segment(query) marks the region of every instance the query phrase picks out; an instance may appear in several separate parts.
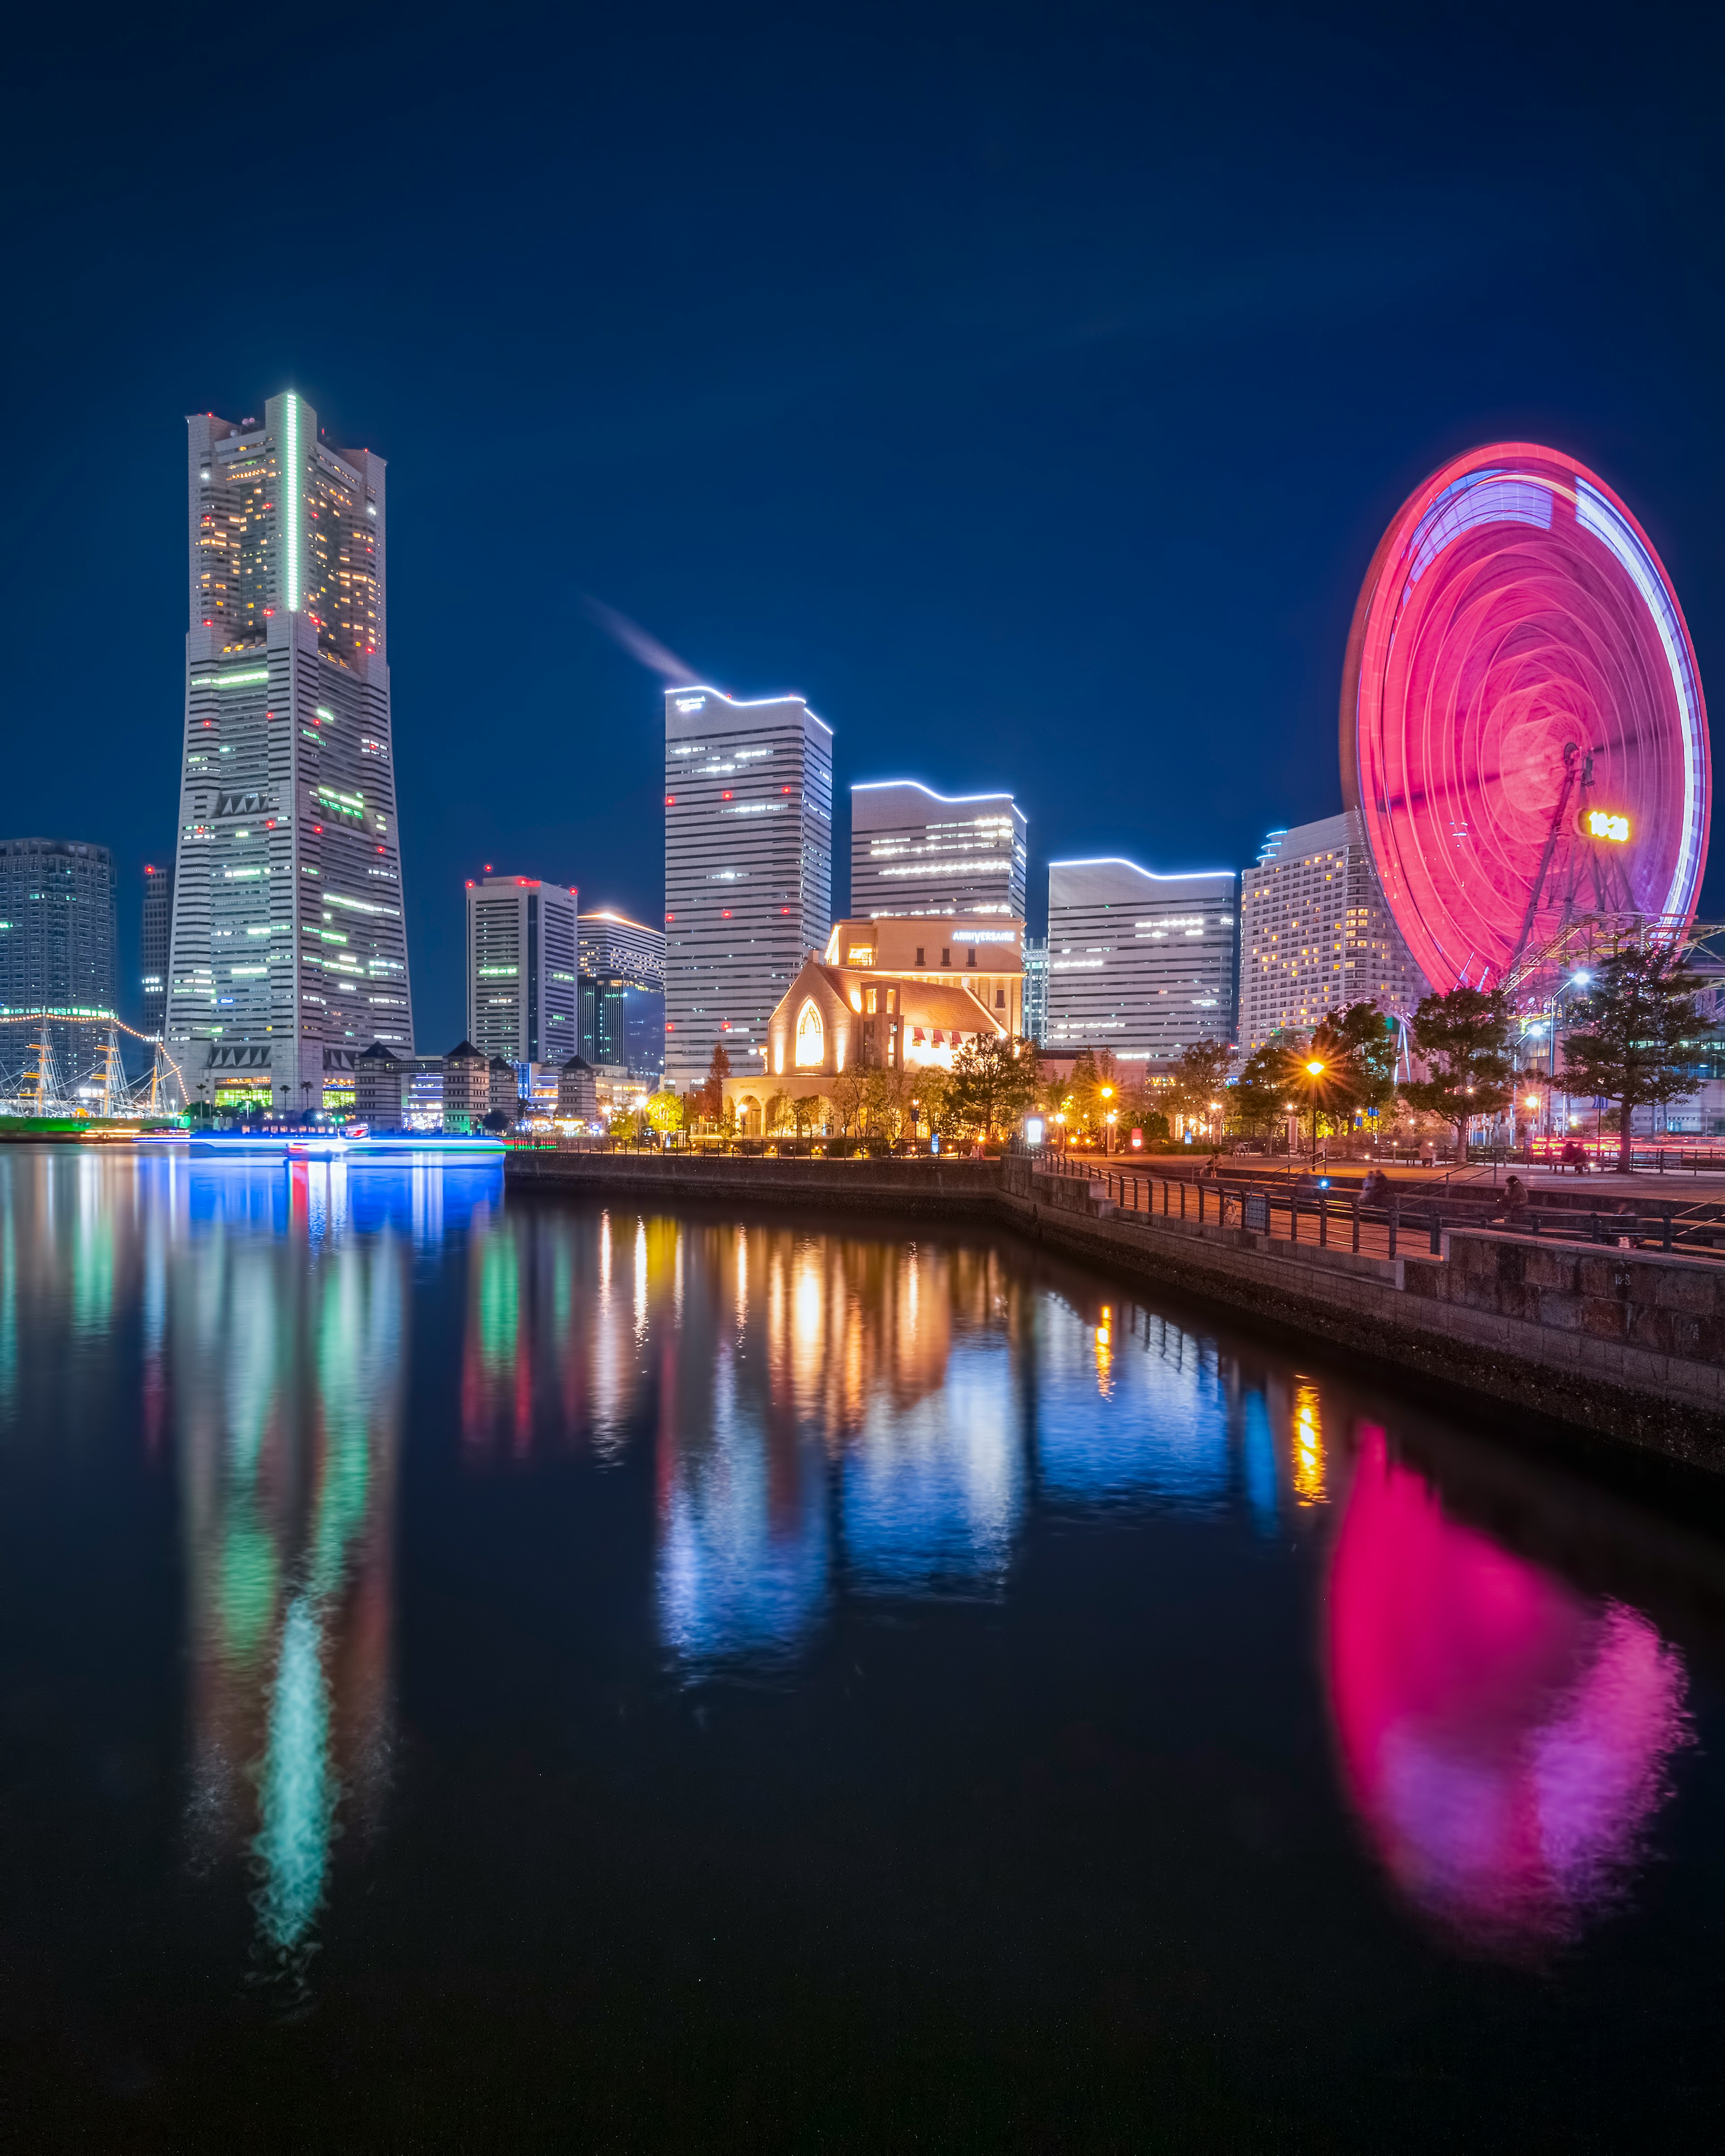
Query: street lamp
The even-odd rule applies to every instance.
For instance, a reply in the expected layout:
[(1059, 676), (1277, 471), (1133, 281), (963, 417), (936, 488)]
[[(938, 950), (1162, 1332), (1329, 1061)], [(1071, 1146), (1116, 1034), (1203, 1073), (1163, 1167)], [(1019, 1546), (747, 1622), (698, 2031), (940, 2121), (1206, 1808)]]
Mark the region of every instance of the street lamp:
[[(1114, 1113), (1105, 1111), (1104, 1122), (1104, 1149), (1106, 1157), (1110, 1150), (1110, 1127), (1116, 1120)], [(1114, 1088), (1105, 1085), (1100, 1089), (1101, 1097), (1105, 1102), (1113, 1098)]]
[(1314, 1059), (1307, 1062), (1303, 1068), (1312, 1082), (1313, 1124), (1312, 1165), (1315, 1173), (1317, 1158), (1319, 1096), (1319, 1083), (1327, 1068), (1322, 1060)]

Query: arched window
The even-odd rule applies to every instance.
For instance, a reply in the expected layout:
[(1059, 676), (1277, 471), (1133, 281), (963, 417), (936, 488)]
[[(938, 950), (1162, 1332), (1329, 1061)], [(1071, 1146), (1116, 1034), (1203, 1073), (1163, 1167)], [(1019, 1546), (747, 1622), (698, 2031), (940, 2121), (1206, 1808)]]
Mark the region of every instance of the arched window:
[(812, 998), (806, 998), (798, 1013), (796, 1029), (794, 1062), (797, 1068), (820, 1068), (824, 1061), (824, 1026), (819, 1010)]

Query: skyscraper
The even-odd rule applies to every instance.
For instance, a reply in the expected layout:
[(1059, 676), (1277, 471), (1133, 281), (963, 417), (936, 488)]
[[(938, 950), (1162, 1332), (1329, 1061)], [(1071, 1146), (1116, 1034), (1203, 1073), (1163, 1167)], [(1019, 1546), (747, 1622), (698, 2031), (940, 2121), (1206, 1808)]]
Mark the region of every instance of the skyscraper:
[(665, 692), (665, 1080), (681, 1091), (704, 1079), (715, 1045), (723, 1042), (735, 1070), (758, 1063), (772, 1011), (809, 952), (824, 947), (831, 927), (832, 808), (831, 731), (795, 696), (741, 703), (709, 687)]
[(1374, 999), (1384, 1011), (1409, 1016), (1428, 987), (1390, 914), (1369, 855), (1358, 810), (1268, 834), (1256, 865), (1244, 871), (1241, 915), (1241, 1047), (1250, 1054), (1280, 1030), (1309, 1031), (1330, 1009)]
[(375, 1039), (404, 1056), (414, 1045), (394, 779), (387, 624), (385, 465), (368, 450), (336, 450), (322, 442), (312, 408), (290, 391), (269, 399), (262, 424), (194, 413), (188, 420), (189, 600), (183, 760), (168, 984), (167, 1039), (193, 1096), (230, 1105), (264, 1101), (303, 1111), (351, 1092), (353, 1058)]
[(1009, 793), (944, 797), (914, 780), (864, 783), (851, 788), (850, 916), (859, 918), (888, 915), (994, 914), (1022, 919), (1025, 913), (1028, 820)]
[(141, 982), (143, 1031), (159, 1034), (165, 1028), (167, 1006), (167, 981), (170, 946), (174, 873), (172, 865), (154, 864), (145, 866), (141, 934)]
[(1050, 864), (1046, 1046), (1052, 1051), (1108, 1047), (1122, 1060), (1163, 1063), (1175, 1060), (1189, 1045), (1233, 1040), (1237, 945), (1235, 878), (1231, 870), (1161, 876), (1119, 858)]
[[(105, 846), (64, 839), (27, 838), (0, 842), (0, 1011), (60, 1013), (66, 1020), (115, 1015), (116, 991), (116, 913), (111, 854)], [(94, 1070), (107, 1034), (89, 1024), (50, 1022), (44, 1028), (28, 1028), (30, 1040), (45, 1039), (64, 1091)], [(0, 1041), (0, 1060), (16, 1070), (26, 1045), (25, 1029), (11, 1026)]]
[(578, 919), (581, 986), (580, 1054), (590, 1065), (624, 1069), (637, 1078), (657, 1081), (663, 1070), (665, 1057), (665, 932), (639, 924), (609, 910), (581, 913)]
[(577, 1052), (578, 1034), (577, 891), (531, 878), (492, 875), (466, 889), (468, 1040), (486, 1056), (513, 1063), (562, 1062)]

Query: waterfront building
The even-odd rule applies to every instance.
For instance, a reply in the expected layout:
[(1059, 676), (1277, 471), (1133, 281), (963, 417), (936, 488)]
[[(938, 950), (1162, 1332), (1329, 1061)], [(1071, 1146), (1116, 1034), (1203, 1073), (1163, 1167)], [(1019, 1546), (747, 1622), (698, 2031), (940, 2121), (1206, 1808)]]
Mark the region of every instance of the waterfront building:
[(160, 1035), (165, 1029), (167, 1009), (167, 983), (170, 944), (174, 876), (172, 865), (151, 864), (145, 867), (140, 946), (142, 1030)]
[(417, 1055), (403, 1060), (402, 1095), (402, 1120), (404, 1127), (413, 1131), (439, 1132), (444, 1128), (445, 1059), (439, 1055)]
[(468, 1039), (490, 1057), (501, 1057), (514, 1064), (560, 1060), (578, 1045), (578, 891), (530, 877), (488, 875), (466, 886), (466, 947)]
[(1350, 809), (1337, 816), (1268, 834), (1256, 865), (1242, 875), (1240, 1045), (1250, 1054), (1278, 1033), (1310, 1030), (1330, 1010), (1373, 999), (1387, 1013), (1409, 1017), (1429, 988), (1386, 903), (1358, 811)]
[(807, 955), (826, 944), (832, 921), (832, 732), (796, 696), (741, 703), (709, 687), (668, 690), (665, 700), (665, 1083), (680, 1091), (702, 1082), (716, 1046), (723, 1043), (735, 1069), (755, 1065), (770, 1016)]
[(828, 965), (870, 968), (901, 978), (937, 981), (955, 978), (984, 1005), (1014, 1037), (1024, 1033), (1023, 921), (958, 916), (880, 916), (840, 921), (830, 932), (824, 956)]
[(89, 1019), (115, 1017), (117, 987), (116, 911), (112, 858), (107, 847), (77, 840), (28, 837), (0, 841), (0, 1012), (60, 1013), (60, 1024), (46, 1015), (39, 1027), (8, 1026), (0, 1042), (0, 1062), (14, 1072), (23, 1068), (28, 1047), (38, 1040), (46, 1043), (60, 1092), (65, 1093), (97, 1071), (110, 1035)]
[(612, 910), (594, 910), (578, 916), (580, 991), (578, 1053), (589, 1065), (634, 1075), (656, 1083), (665, 1065), (665, 930), (649, 927)]
[(839, 965), (810, 956), (768, 1018), (764, 1056), (754, 1066), (734, 1070), (723, 1087), (745, 1136), (778, 1127), (798, 1097), (821, 1102), (815, 1127), (837, 1127), (831, 1109), (832, 1087), (846, 1071), (902, 1073), (913, 1080), (916, 1070), (932, 1068), (950, 1070), (962, 1047), (977, 1038), (1004, 1037), (1009, 1029), (957, 976), (883, 974), (870, 966)]
[(520, 1115), (521, 1104), (521, 1083), (516, 1064), (499, 1055), (489, 1059), (487, 1087), (487, 1113), (505, 1115), (512, 1122)]
[(1035, 938), (1026, 937), (1024, 942), (1024, 1034), (1041, 1045), (1047, 1036), (1049, 948), (1047, 937)]
[(352, 1086), (352, 1059), (376, 1040), (400, 1056), (413, 1054), (413, 1034), (395, 789), (387, 624), (385, 465), (369, 450), (338, 450), (321, 441), (314, 410), (290, 391), (269, 399), (262, 424), (194, 413), (187, 419), (189, 624), (186, 644), (185, 716), (167, 996), (167, 1039), (192, 1095), (234, 1106), (262, 1096), (283, 1109), (334, 1109)]
[(403, 1081), (410, 1065), (379, 1043), (374, 1043), (355, 1059), (353, 1111), (356, 1117), (374, 1131), (388, 1131), (400, 1127), (403, 1116)]
[(1161, 876), (1124, 859), (1109, 857), (1050, 864), (1046, 1045), (1054, 1051), (1107, 1048), (1122, 1062), (1165, 1065), (1195, 1044), (1232, 1042), (1237, 968), (1236, 880), (1231, 870)]
[(583, 1056), (576, 1055), (567, 1060), (558, 1074), (556, 1112), (560, 1119), (596, 1122), (598, 1116), (597, 1085), (593, 1068)]
[(1027, 891), (1027, 819), (1008, 793), (946, 798), (915, 780), (860, 783), (851, 788), (850, 913), (855, 916), (963, 915), (1024, 917)]
[(452, 1132), (470, 1132), (478, 1127), (490, 1108), (490, 1060), (465, 1039), (444, 1057), (441, 1091), (444, 1128)]

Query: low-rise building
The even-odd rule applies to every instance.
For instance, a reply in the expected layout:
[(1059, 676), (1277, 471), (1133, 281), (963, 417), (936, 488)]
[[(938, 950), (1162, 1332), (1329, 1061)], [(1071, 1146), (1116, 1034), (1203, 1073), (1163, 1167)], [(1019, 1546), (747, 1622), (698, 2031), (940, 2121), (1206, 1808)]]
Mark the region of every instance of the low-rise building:
[(725, 1094), (745, 1135), (757, 1135), (772, 1126), (774, 1097), (828, 1100), (837, 1081), (848, 1071), (951, 1070), (962, 1047), (978, 1037), (1007, 1037), (1004, 1012), (992, 1011), (961, 979), (876, 973), (871, 966), (839, 966), (810, 957), (769, 1017), (760, 1069), (734, 1071), (725, 1081)]
[(490, 1110), (490, 1060), (465, 1039), (443, 1059), (442, 1101), (444, 1128), (452, 1132), (470, 1132), (478, 1127)]
[(570, 1057), (561, 1067), (558, 1075), (556, 1111), (559, 1119), (597, 1122), (598, 1113), (597, 1085), (592, 1066), (579, 1055)]
[(403, 1120), (403, 1089), (407, 1065), (381, 1043), (373, 1043), (354, 1060), (354, 1112), (357, 1119), (375, 1132), (400, 1128)]
[(500, 1056), (493, 1056), (488, 1065), (488, 1113), (505, 1115), (512, 1122), (517, 1119), (521, 1111), (521, 1084), (516, 1064)]
[(930, 983), (957, 982), (995, 1015), (1010, 1036), (1024, 1033), (1024, 924), (1022, 918), (950, 915), (855, 917), (839, 921), (829, 935), (825, 952), (826, 963)]

